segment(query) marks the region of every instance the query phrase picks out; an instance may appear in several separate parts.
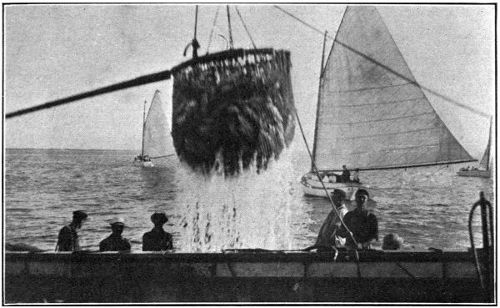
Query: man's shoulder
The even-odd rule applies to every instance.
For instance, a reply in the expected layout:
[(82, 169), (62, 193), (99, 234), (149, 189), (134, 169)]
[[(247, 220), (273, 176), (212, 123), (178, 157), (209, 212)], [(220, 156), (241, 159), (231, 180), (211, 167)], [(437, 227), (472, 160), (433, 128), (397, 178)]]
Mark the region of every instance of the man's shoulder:
[(67, 225), (66, 225), (62, 227), (59, 232), (61, 234), (70, 234), (71, 232), (71, 228)]
[(351, 211), (353, 210), (349, 211), (345, 214), (344, 218), (345, 216), (345, 218), (350, 217), (355, 215), (355, 211)]
[(110, 242), (112, 242), (113, 238), (112, 240), (111, 236), (109, 236), (107, 237), (102, 240), (101, 240), (100, 244), (106, 244)]

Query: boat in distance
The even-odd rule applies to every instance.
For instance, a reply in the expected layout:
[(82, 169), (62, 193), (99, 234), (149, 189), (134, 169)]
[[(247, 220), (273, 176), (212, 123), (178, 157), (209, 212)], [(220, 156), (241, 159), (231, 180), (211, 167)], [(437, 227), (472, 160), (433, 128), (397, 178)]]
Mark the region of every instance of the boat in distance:
[[(326, 194), (331, 194), (334, 189), (339, 189), (345, 192), (348, 199), (351, 199), (355, 192), (359, 189), (363, 189), (367, 190), (370, 188), (361, 183), (353, 182), (349, 182), (343, 183), (337, 182), (323, 181), (323, 183), (318, 180), (317, 176), (314, 172), (310, 172), (302, 176), (301, 181), (302, 187), (304, 194), (308, 196), (323, 197), (327, 198), (328, 196)], [(326, 193), (323, 186), (323, 184), (326, 189)]]
[[(381, 170), (460, 163), (475, 161), (453, 135), (436, 112), (425, 94), (421, 85), (417, 82), (376, 7), (372, 6), (347, 6), (325, 63), (321, 65), (313, 149), (310, 172), (301, 180), (306, 195), (326, 196), (323, 187), (312, 181), (322, 182), (315, 174), (342, 172), (344, 164), (351, 171), (358, 169), (362, 172), (369, 170)], [(324, 183), (326, 185), (344, 190), (349, 196), (360, 187), (354, 183)]]
[(146, 100), (144, 103), (143, 119), (142, 144), (141, 154), (135, 157), (133, 165), (149, 168), (156, 166), (153, 160), (157, 162), (157, 165), (161, 165), (160, 159), (161, 159), (175, 155), (175, 152), (168, 122), (165, 111), (165, 107), (160, 97), (160, 91), (156, 90), (153, 97), (146, 118)]
[(458, 176), (467, 177), (474, 177), (491, 178), (491, 172), (490, 155), (491, 151), (492, 133), (492, 119), (490, 119), (490, 129), (488, 143), (478, 168), (473, 167), (473, 168), (468, 167), (466, 168), (461, 168), (457, 173)]

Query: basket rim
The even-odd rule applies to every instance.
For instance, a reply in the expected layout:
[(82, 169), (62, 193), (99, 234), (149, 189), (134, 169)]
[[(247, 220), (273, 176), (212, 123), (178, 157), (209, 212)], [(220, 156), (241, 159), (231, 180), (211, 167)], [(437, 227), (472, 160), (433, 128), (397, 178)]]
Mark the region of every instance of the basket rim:
[(180, 64), (172, 68), (171, 71), (172, 73), (176, 73), (187, 67), (197, 64), (207, 63), (216, 60), (227, 59), (231, 59), (251, 54), (270, 54), (283, 53), (289, 56), (290, 52), (287, 50), (280, 49), (276, 50), (272, 48), (252, 49), (246, 49), (240, 48), (238, 49), (234, 49), (226, 50), (214, 53), (191, 59)]

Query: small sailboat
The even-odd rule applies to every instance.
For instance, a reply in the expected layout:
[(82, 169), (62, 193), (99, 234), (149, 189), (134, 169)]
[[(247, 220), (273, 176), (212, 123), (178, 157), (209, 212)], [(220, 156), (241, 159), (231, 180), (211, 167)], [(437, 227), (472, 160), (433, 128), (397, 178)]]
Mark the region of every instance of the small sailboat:
[(477, 177), (490, 178), (491, 176), (490, 160), (490, 156), (492, 136), (492, 120), (490, 120), (490, 129), (488, 143), (479, 165), (479, 168), (474, 168), (470, 169), (469, 167), (463, 168), (457, 172), (458, 176), (469, 177)]
[[(305, 194), (326, 197), (326, 193), (319, 178), (343, 171), (341, 166), (346, 165), (348, 170), (377, 170), (426, 166), (467, 162), (474, 160), (451, 133), (435, 111), (422, 89), (415, 79), (376, 8), (369, 6), (347, 6), (325, 65), (321, 69), (311, 171), (303, 176), (301, 182)], [(323, 182), (330, 194), (335, 188), (344, 190), (350, 199), (355, 191), (364, 185), (350, 181), (341, 183)]]
[(169, 133), (169, 127), (167, 118), (165, 112), (164, 105), (161, 100), (160, 95), (160, 91), (156, 89), (146, 118), (145, 115), (146, 101), (144, 105), (143, 122), (142, 147), (141, 154), (135, 157), (134, 164), (144, 167), (154, 167), (153, 159), (154, 160), (175, 155), (172, 139)]

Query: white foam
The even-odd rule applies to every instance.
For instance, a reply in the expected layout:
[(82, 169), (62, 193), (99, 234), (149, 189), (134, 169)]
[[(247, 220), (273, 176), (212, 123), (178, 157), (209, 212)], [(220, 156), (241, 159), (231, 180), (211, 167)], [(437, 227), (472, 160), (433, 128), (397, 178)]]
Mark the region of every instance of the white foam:
[(295, 179), (293, 175), (290, 151), (284, 151), (279, 160), (273, 160), (266, 169), (257, 174), (255, 165), (237, 176), (227, 177), (222, 172), (214, 170), (208, 177), (193, 172), (188, 168), (182, 168), (177, 176), (180, 191), (176, 200), (180, 208), (184, 209), (180, 223), (181, 236), (177, 247), (180, 251), (199, 252), (211, 252), (223, 249), (258, 248), (267, 249), (290, 249), (294, 246), (293, 229), (298, 227), (294, 226), (295, 213), (300, 213), (301, 204), (293, 195), (292, 183)]

